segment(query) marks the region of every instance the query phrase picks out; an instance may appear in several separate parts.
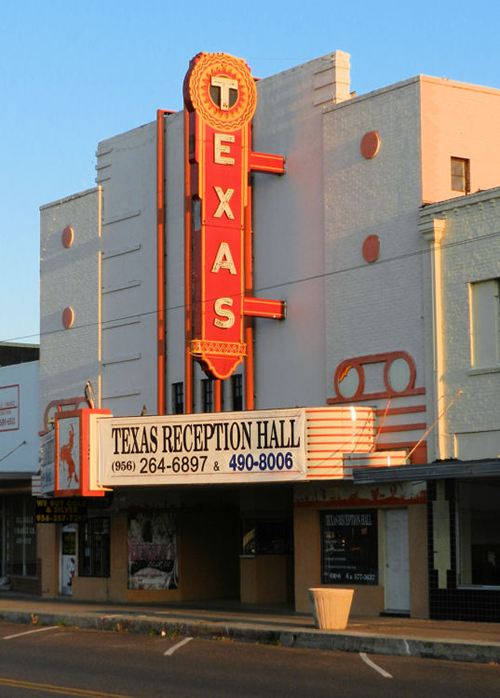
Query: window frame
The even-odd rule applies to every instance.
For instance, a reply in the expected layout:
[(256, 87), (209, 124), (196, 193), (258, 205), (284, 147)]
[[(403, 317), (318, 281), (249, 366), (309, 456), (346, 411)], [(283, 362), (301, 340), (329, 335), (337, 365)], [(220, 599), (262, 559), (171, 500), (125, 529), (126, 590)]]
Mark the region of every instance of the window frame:
[[(85, 578), (109, 578), (111, 565), (111, 520), (109, 516), (90, 517), (85, 521), (79, 523), (78, 528), (78, 576)], [(101, 536), (101, 545), (97, 544), (98, 536)], [(99, 560), (99, 552), (103, 550), (102, 559)], [(87, 549), (89, 549), (89, 553), (85, 554)], [(103, 531), (98, 527), (102, 527)]]
[[(451, 190), (465, 194), (469, 194), (471, 190), (470, 181), (470, 159), (462, 157), (451, 156), (450, 163), (450, 182)], [(460, 165), (462, 170), (460, 173), (454, 172), (454, 165)]]
[(181, 381), (172, 383), (171, 387), (172, 407), (172, 414), (184, 414), (184, 383)]
[(209, 412), (213, 412), (214, 408), (214, 380), (211, 378), (202, 378), (201, 381), (201, 404), (202, 412), (208, 413)]
[[(455, 528), (456, 550), (456, 584), (458, 589), (483, 590), (500, 591), (500, 575), (497, 583), (480, 583), (472, 581), (472, 573), (477, 574), (477, 564), (474, 564), (472, 546), (472, 526), (469, 533), (470, 543), (470, 551), (465, 553), (464, 548), (466, 537), (463, 518), (465, 510), (464, 501), (466, 498), (465, 491), (465, 487), (472, 484), (458, 480), (456, 484), (455, 507)], [(473, 482), (473, 486), (481, 485), (486, 483)], [(463, 580), (470, 572), (470, 581)], [(467, 563), (465, 558), (468, 553)], [(469, 511), (473, 511), (472, 506)], [(500, 545), (500, 536), (499, 538), (499, 547)]]
[[(321, 584), (377, 586), (380, 582), (380, 573), (379, 568), (380, 562), (378, 514), (376, 509), (335, 509), (320, 510), (321, 560), (320, 571)], [(329, 522), (328, 517), (342, 517), (354, 517), (353, 524)], [(340, 539), (340, 547), (333, 542)], [(362, 549), (360, 542), (366, 543)], [(341, 532), (342, 536), (338, 537), (337, 532)], [(364, 542), (362, 537), (366, 535)]]
[[(470, 363), (470, 369), (471, 373), (492, 370), (500, 370), (500, 278), (491, 278), (468, 282), (469, 310)], [(491, 318), (487, 310), (479, 311), (480, 297), (487, 285), (491, 285), (492, 292), (482, 296), (484, 305), (490, 310)], [(491, 333), (487, 332), (489, 328), (493, 328)]]
[(242, 374), (234, 374), (231, 378), (231, 405), (233, 411), (243, 411), (244, 406), (243, 397), (243, 379)]

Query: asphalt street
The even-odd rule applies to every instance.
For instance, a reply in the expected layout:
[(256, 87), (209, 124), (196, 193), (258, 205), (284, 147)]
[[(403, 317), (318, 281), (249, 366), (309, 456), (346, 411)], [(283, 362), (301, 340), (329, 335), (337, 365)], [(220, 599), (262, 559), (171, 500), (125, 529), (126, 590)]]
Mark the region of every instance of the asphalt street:
[(0, 698), (8, 698), (59, 695), (92, 698), (148, 698), (157, 697), (216, 698), (299, 697), (329, 698), (333, 696), (373, 698), (392, 696), (419, 696), (435, 694), (457, 698), (500, 695), (500, 666), (496, 664), (473, 664), (405, 657), (291, 648), (231, 641), (155, 635), (150, 636), (82, 630), (61, 625), (36, 627), (10, 623), (0, 623)]

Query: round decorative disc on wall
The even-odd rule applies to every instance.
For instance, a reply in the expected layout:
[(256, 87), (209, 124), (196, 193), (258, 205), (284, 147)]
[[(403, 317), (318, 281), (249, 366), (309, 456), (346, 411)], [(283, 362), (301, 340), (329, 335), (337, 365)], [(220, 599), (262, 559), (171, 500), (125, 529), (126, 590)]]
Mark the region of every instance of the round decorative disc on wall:
[(376, 235), (370, 235), (365, 239), (363, 243), (362, 250), (363, 257), (367, 263), (371, 263), (376, 262), (378, 258), (380, 253), (380, 238)]
[(62, 321), (63, 325), (67, 330), (73, 326), (75, 318), (75, 314), (72, 307), (67, 307), (63, 310), (62, 317)]
[(379, 133), (375, 130), (365, 133), (361, 141), (360, 148), (362, 156), (367, 159), (371, 159), (375, 157), (378, 153), (380, 148), (381, 142), (381, 138)]
[(62, 243), (65, 248), (67, 248), (71, 247), (74, 241), (74, 229), (70, 226), (66, 226), (63, 231), (62, 234)]

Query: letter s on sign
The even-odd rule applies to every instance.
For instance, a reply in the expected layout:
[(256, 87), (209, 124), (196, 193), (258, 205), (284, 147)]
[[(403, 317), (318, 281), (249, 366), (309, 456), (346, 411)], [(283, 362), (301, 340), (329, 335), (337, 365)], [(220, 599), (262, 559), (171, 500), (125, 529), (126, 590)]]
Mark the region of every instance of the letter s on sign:
[(216, 300), (214, 304), (214, 308), (216, 315), (226, 319), (219, 319), (217, 316), (214, 320), (214, 325), (220, 328), (227, 329), (232, 327), (235, 322), (235, 316), (232, 310), (224, 306), (233, 306), (233, 299), (226, 297), (221, 297)]

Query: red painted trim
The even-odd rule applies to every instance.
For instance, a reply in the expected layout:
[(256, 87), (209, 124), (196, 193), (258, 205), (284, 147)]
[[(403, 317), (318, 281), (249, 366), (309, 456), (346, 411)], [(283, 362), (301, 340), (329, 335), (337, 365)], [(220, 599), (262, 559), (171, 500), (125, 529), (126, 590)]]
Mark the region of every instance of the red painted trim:
[(191, 247), (192, 243), (191, 182), (191, 169), (189, 161), (189, 141), (191, 120), (189, 112), (185, 108), (184, 113), (184, 148), (185, 152), (184, 165), (185, 200), (184, 213), (185, 246), (184, 255), (184, 291), (185, 313), (185, 374), (184, 397), (184, 410), (185, 414), (191, 414), (193, 410), (192, 371), (193, 373), (191, 349), (192, 329), (191, 277), (192, 271)]
[(222, 381), (218, 379), (214, 379), (214, 412), (222, 412)]
[[(255, 399), (254, 395), (255, 383), (254, 325), (252, 319), (248, 317), (244, 317), (244, 338), (246, 346), (245, 371), (244, 374), (244, 402), (246, 411), (250, 411), (255, 409)], [(247, 192), (247, 204), (244, 216), (244, 283), (245, 295), (251, 295), (253, 291), (253, 223), (252, 219), (253, 205), (253, 193), (251, 177), (249, 175), (249, 182)], [(249, 125), (249, 143), (252, 143), (253, 128)]]
[(424, 431), (427, 427), (425, 422), (421, 423), (418, 423), (402, 425), (397, 425), (385, 426), (380, 429), (380, 433), (384, 434), (385, 433), (399, 432), (412, 431)]
[[(327, 404), (332, 405), (336, 405), (347, 404), (370, 401), (376, 399), (383, 399), (387, 398), (387, 394), (384, 392), (377, 393), (373, 393), (359, 398), (327, 398)], [(397, 395), (403, 397), (422, 395), (426, 395), (426, 391), (423, 387), (421, 388), (417, 388), (413, 391), (404, 395)]]
[(379, 409), (374, 410), (377, 416), (382, 416), (385, 414), (390, 415), (388, 416), (394, 415), (409, 414), (426, 412), (426, 405), (417, 405), (415, 406), (404, 407), (398, 408), (392, 408), (387, 410)]
[(62, 406), (71, 406), (75, 411), (80, 404), (87, 403), (87, 399), (85, 396), (75, 397), (53, 400), (48, 403), (44, 411), (43, 422), (44, 430), (39, 432), (39, 437), (49, 432), (49, 422), (48, 424), (50, 410), (55, 407), (59, 413), (62, 411)]
[(166, 377), (166, 321), (165, 310), (166, 306), (165, 261), (165, 238), (166, 194), (165, 161), (166, 152), (165, 143), (165, 116), (174, 112), (167, 110), (157, 109), (157, 138), (156, 161), (157, 168), (156, 179), (157, 233), (157, 359), (157, 415), (165, 415), (166, 407), (165, 395)]
[(243, 312), (245, 316), (251, 316), (265, 318), (280, 319), (284, 319), (286, 312), (286, 302), (279, 300), (264, 299), (251, 297), (246, 296), (243, 300)]
[[(336, 396), (327, 399), (327, 404), (338, 404), (355, 402), (370, 399), (401, 397), (426, 393), (424, 388), (415, 388), (416, 374), (416, 366), (413, 358), (405, 351), (394, 351), (383, 353), (354, 357), (341, 361), (338, 365), (334, 375), (333, 386)], [(365, 382), (364, 365), (383, 363), (383, 377), (385, 390), (372, 393), (365, 393)], [(390, 364), (399, 359), (406, 361), (409, 369), (409, 382), (403, 391), (395, 391), (389, 381)], [(343, 397), (340, 387), (340, 383), (350, 370), (355, 370), (358, 374), (359, 383), (355, 395)]]
[[(375, 451), (396, 450), (406, 449), (410, 451), (417, 445), (418, 441), (407, 441), (405, 442), (378, 442), (375, 446)], [(426, 441), (422, 441), (411, 457), (410, 463), (423, 464), (428, 462), (427, 453), (427, 445)]]
[(376, 444), (375, 452), (379, 451), (394, 450), (411, 449), (416, 445), (417, 441), (401, 441), (399, 442), (385, 442)]
[(283, 156), (253, 151), (250, 153), (249, 166), (250, 171), (256, 171), (282, 175), (285, 173), (285, 159)]

